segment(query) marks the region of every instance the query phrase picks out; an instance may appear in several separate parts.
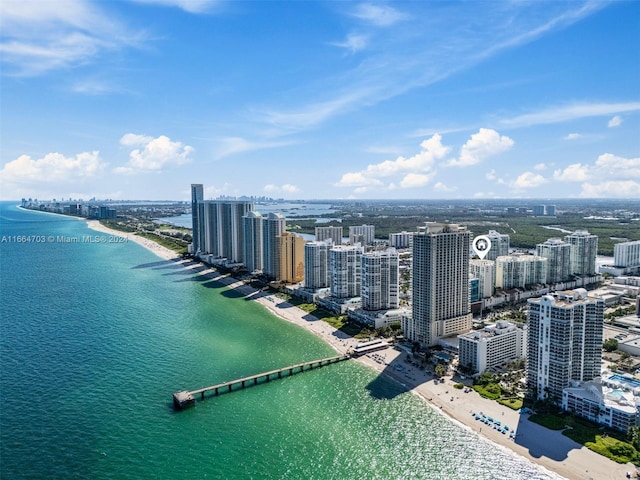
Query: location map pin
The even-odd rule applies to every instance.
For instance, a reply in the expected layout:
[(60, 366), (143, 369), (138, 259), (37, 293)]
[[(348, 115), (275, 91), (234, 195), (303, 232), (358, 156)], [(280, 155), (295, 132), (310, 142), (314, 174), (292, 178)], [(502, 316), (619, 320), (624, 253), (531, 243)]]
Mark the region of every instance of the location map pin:
[(472, 243), (472, 247), (477, 256), (481, 259), (484, 259), (491, 248), (491, 241), (489, 237), (485, 235), (481, 235), (476, 237), (475, 237)]

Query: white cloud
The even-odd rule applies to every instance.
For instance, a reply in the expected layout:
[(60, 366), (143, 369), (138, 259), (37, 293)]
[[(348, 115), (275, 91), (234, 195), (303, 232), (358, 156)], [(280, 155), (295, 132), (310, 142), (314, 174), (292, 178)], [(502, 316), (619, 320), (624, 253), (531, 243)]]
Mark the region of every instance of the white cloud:
[(599, 156), (595, 163), (595, 167), (598, 171), (599, 178), (630, 178), (628, 177), (640, 178), (640, 157), (628, 159), (623, 157), (616, 156), (610, 153), (606, 153)]
[(570, 165), (563, 169), (555, 170), (553, 174), (553, 179), (557, 181), (566, 182), (584, 182), (590, 178), (590, 169), (588, 165), (583, 165), (579, 163), (575, 163)]
[(450, 187), (441, 182), (437, 182), (434, 186), (433, 188), (435, 191), (442, 192), (453, 192), (457, 190), (457, 187)]
[(530, 172), (525, 172), (509, 185), (516, 190), (536, 187), (550, 181), (581, 184), (581, 197), (629, 197), (638, 196), (638, 182), (634, 179), (640, 179), (640, 157), (634, 158), (626, 158), (617, 156), (610, 153), (601, 154), (594, 163), (574, 163), (560, 169), (555, 170), (548, 180), (541, 176)]
[(578, 133), (570, 133), (563, 138), (566, 140), (574, 140), (578, 139), (582, 137), (582, 135)]
[(26, 183), (30, 182), (43, 183), (63, 182), (67, 183), (76, 182), (88, 177), (93, 177), (100, 173), (106, 165), (101, 159), (98, 151), (80, 153), (73, 157), (67, 157), (59, 153), (49, 153), (38, 159), (34, 159), (27, 155), (22, 155), (16, 159), (5, 164), (0, 172), (1, 182), (16, 183)]
[(321, 123), (334, 116), (354, 108), (357, 105), (365, 101), (372, 93), (370, 88), (365, 87), (361, 89), (355, 89), (349, 92), (340, 94), (329, 100), (312, 103), (287, 111), (279, 111), (273, 110), (264, 112), (261, 116), (264, 121), (277, 128), (284, 130), (284, 133), (295, 132), (311, 128)]
[(7, 73), (25, 76), (35, 76), (54, 69), (80, 65), (90, 61), (102, 52), (138, 45), (145, 36), (142, 32), (133, 33), (127, 31), (123, 24), (108, 16), (96, 3), (85, 0), (62, 0), (37, 2), (20, 0), (3, 0), (0, 4), (0, 28), (3, 33), (3, 40), (0, 44), (1, 62), (12, 67)]
[(288, 141), (264, 141), (260, 142), (250, 141), (240, 137), (228, 137), (224, 138), (218, 139), (218, 144), (214, 155), (216, 159), (220, 159), (229, 156), (245, 152), (261, 150), (291, 145), (294, 142)]
[(292, 184), (285, 184), (280, 186), (273, 184), (266, 184), (263, 189), (267, 193), (281, 193), (292, 194), (297, 193), (300, 191), (298, 187)]
[(586, 183), (582, 185), (582, 190), (579, 197), (588, 198), (640, 198), (640, 183), (632, 180), (620, 180), (618, 181), (607, 181), (596, 184)]
[(547, 169), (548, 168), (546, 164), (544, 163), (539, 163), (533, 166), (534, 170), (539, 171), (543, 171)]
[(441, 136), (437, 134), (419, 144), (422, 150), (412, 157), (406, 158), (401, 156), (393, 160), (387, 160), (377, 164), (370, 164), (364, 171), (344, 173), (340, 180), (335, 186), (351, 187), (374, 186), (382, 186), (383, 182), (379, 178), (403, 176), (399, 186), (409, 188), (422, 181), (427, 177), (432, 178), (435, 173), (435, 167), (436, 161), (443, 158), (449, 152), (450, 148), (441, 144)]
[(355, 34), (349, 34), (344, 42), (334, 42), (330, 44), (350, 51), (351, 53), (355, 53), (362, 50), (366, 48), (367, 44), (367, 36), (363, 35)]
[(430, 181), (434, 175), (428, 175), (413, 173), (409, 173), (402, 179), (400, 183), (400, 187), (405, 188), (412, 188), (421, 187), (427, 185)]
[(481, 162), (484, 158), (501, 153), (511, 148), (514, 144), (513, 140), (506, 136), (502, 136), (496, 131), (492, 129), (480, 128), (478, 132), (472, 135), (470, 139), (462, 146), (459, 158), (450, 160), (445, 166), (451, 166), (462, 167), (474, 165)]
[(341, 179), (335, 186), (350, 187), (375, 186), (380, 186), (384, 184), (379, 180), (374, 178), (366, 177), (363, 172), (351, 172), (343, 175)]
[(387, 27), (407, 18), (409, 16), (389, 6), (383, 5), (376, 5), (368, 3), (364, 3), (357, 6), (351, 13), (352, 16), (377, 26)]
[(640, 110), (640, 102), (628, 102), (626, 103), (584, 103), (550, 108), (537, 112), (526, 114), (503, 120), (501, 122), (504, 126), (516, 128), (544, 124), (550, 124), (563, 122), (583, 118), (599, 116), (606, 116), (617, 113), (634, 112)]
[(123, 136), (120, 141), (121, 145), (132, 147), (133, 146), (139, 146), (142, 148), (136, 148), (130, 152), (128, 163), (124, 166), (118, 167), (114, 169), (114, 173), (121, 174), (134, 174), (139, 172), (160, 171), (166, 166), (175, 165), (181, 165), (190, 162), (189, 155), (193, 152), (193, 148), (180, 142), (174, 142), (166, 136), (162, 135), (156, 138), (148, 136), (129, 133)]
[[(604, 6), (597, 3), (576, 6), (573, 2), (540, 3), (532, 2), (516, 2), (503, 9), (495, 8), (488, 11), (483, 2), (468, 2), (439, 13), (436, 21), (429, 2), (403, 2), (403, 8), (410, 15), (380, 3), (365, 3), (354, 6), (346, 2), (336, 2), (345, 8), (346, 14), (364, 21), (369, 25), (358, 25), (363, 30), (371, 24), (388, 27), (374, 31), (380, 40), (367, 45), (362, 61), (336, 74), (319, 78), (302, 89), (297, 89), (291, 98), (302, 99), (297, 104), (290, 101), (283, 105), (257, 107), (253, 109), (255, 121), (268, 124), (283, 134), (311, 129), (335, 116), (373, 106), (414, 89), (432, 85), (504, 52), (571, 25), (596, 12)], [(459, 25), (474, 24), (474, 35), (470, 35)], [(484, 18), (483, 22), (477, 22), (477, 18)]]
[(623, 121), (621, 117), (618, 115), (616, 115), (610, 119), (608, 123), (608, 127), (610, 128), (614, 128), (619, 126), (621, 125)]
[(547, 182), (545, 178), (539, 174), (535, 174), (531, 172), (526, 172), (517, 177), (517, 178), (511, 185), (511, 187), (517, 190), (533, 188), (540, 186)]
[(203, 13), (209, 11), (214, 7), (220, 4), (220, 1), (212, 0), (133, 0), (138, 3), (154, 4), (171, 7), (176, 7), (190, 13)]

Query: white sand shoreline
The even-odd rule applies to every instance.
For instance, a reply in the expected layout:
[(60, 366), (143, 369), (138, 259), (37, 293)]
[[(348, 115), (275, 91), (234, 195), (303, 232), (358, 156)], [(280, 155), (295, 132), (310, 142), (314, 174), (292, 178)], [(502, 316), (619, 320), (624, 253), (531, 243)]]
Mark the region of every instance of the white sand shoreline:
[[(533, 423), (518, 413), (493, 401), (481, 397), (474, 391), (467, 393), (453, 388), (454, 381), (449, 377), (443, 382), (436, 384), (429, 374), (410, 366), (400, 359), (407, 354), (396, 349), (388, 349), (375, 356), (371, 355), (358, 358), (357, 361), (396, 381), (420, 397), (432, 407), (465, 429), (470, 430), (504, 448), (508, 449), (549, 471), (568, 479), (624, 479), (629, 471), (636, 471), (632, 464), (618, 464), (572, 441), (557, 431), (553, 431)], [(259, 292), (244, 283), (211, 268), (199, 273), (221, 282), (258, 302), (278, 317), (302, 327), (319, 337), (340, 353), (345, 353), (358, 341), (276, 296)], [(95, 220), (88, 220), (88, 227), (106, 234), (124, 237), (139, 244), (165, 260), (181, 260), (176, 253), (156, 243), (133, 234), (109, 229)], [(507, 424), (518, 433), (515, 441), (473, 418), (471, 413), (480, 411)], [(394, 370), (399, 364), (403, 366), (403, 371)]]

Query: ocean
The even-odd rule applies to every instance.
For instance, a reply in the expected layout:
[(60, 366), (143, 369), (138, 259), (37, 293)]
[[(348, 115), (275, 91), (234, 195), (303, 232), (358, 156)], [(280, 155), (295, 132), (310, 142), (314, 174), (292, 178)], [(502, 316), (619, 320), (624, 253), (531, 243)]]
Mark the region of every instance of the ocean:
[(0, 477), (4, 479), (171, 479), (194, 478), (223, 479), (550, 479), (559, 477), (457, 425), (394, 382), (355, 362), (345, 362), (198, 402), (195, 408), (176, 413), (172, 407), (172, 392), (193, 389), (308, 360), (334, 355), (333, 349), (303, 329), (274, 316), (257, 303), (245, 300), (217, 282), (202, 279), (171, 261), (163, 261), (137, 244), (118, 242), (88, 228), (83, 220), (24, 210), (4, 201), (0, 206), (0, 396)]

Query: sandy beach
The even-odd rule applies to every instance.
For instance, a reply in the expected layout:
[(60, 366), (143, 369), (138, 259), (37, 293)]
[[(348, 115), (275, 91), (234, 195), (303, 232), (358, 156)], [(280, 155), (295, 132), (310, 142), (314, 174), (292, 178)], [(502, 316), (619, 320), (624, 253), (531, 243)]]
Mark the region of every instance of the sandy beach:
[[(495, 443), (497, 448), (507, 448), (554, 473), (571, 480), (585, 479), (604, 480), (625, 479), (627, 472), (635, 472), (635, 466), (631, 464), (618, 464), (576, 443), (558, 431), (553, 431), (529, 421), (526, 414), (522, 414), (482, 397), (473, 390), (460, 390), (452, 387), (461, 379), (445, 377), (444, 381), (436, 382), (430, 374), (407, 363), (408, 352), (396, 346), (355, 360), (399, 382), (409, 390), (422, 398), (439, 413), (445, 415), (462, 426)], [(276, 296), (258, 291), (242, 282), (196, 262), (180, 259), (174, 252), (151, 241), (132, 234), (112, 230), (102, 225), (97, 221), (89, 220), (89, 228), (108, 234), (124, 237), (141, 245), (165, 260), (181, 261), (186, 268), (193, 268), (195, 273), (223, 283), (246, 297), (256, 301), (280, 318), (305, 328), (329, 344), (339, 353), (345, 353), (358, 341)], [(500, 421), (516, 432), (515, 440), (475, 419), (472, 412), (482, 413)]]
[(121, 237), (138, 244), (148, 249), (161, 258), (166, 260), (179, 258), (179, 255), (175, 252), (153, 241), (137, 235), (133, 233), (119, 231), (111, 229), (103, 225), (97, 220), (87, 220), (88, 227), (96, 231), (110, 235)]

